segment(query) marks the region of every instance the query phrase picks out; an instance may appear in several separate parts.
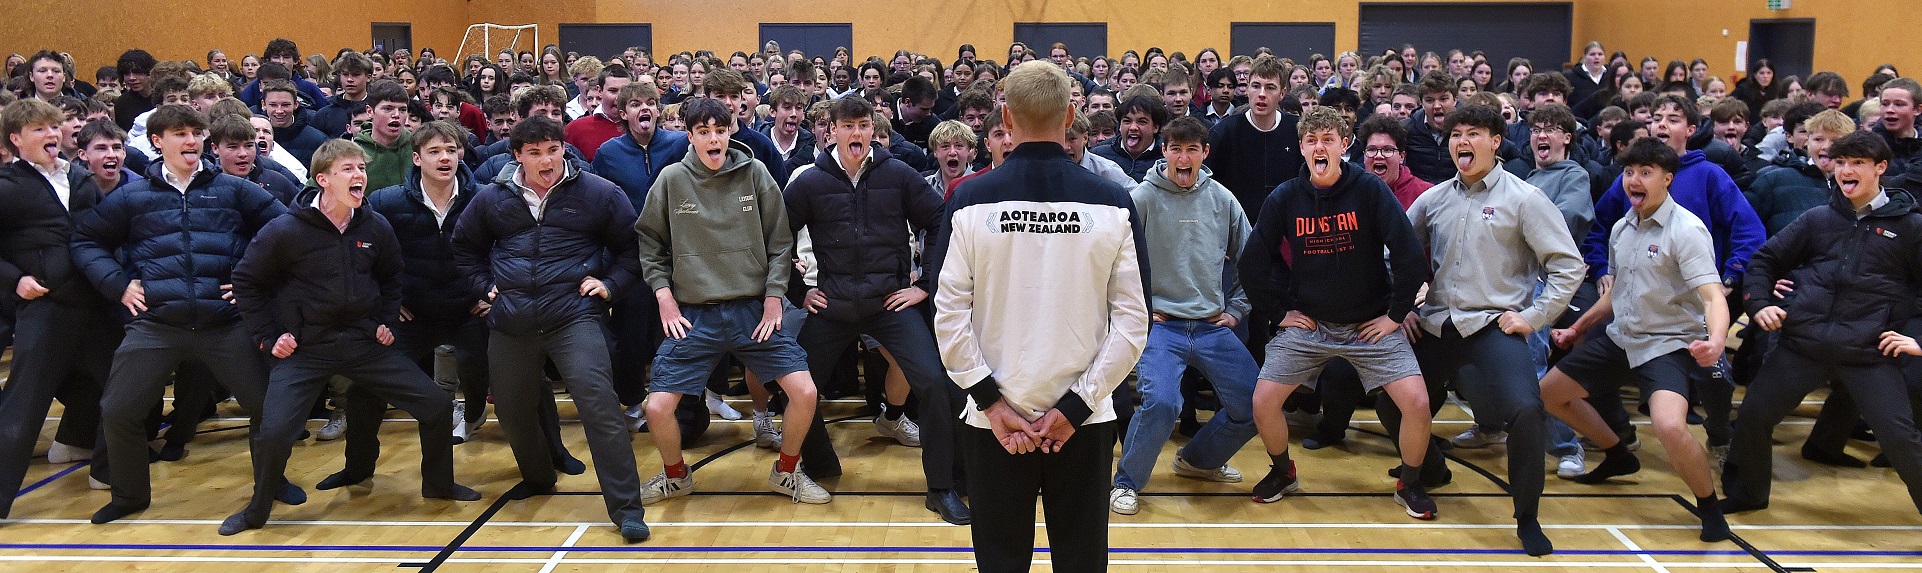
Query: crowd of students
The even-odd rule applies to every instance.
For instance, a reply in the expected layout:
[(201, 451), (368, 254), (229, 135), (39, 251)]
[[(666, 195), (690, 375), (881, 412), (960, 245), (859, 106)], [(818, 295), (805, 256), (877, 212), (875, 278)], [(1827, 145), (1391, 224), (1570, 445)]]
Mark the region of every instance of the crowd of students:
[[(522, 479), (506, 496), (539, 496), (587, 467), (563, 447), (552, 384), (572, 394), (610, 518), (632, 542), (648, 538), (643, 508), (697, 488), (681, 448), (715, 416), (743, 417), (723, 401), (731, 366), (743, 367), (756, 445), (777, 451), (767, 487), (802, 503), (831, 502), (819, 480), (842, 473), (818, 407), (825, 386), (854, 373), (849, 349), (865, 349), (877, 433), (921, 450), (928, 509), (950, 524), (973, 524), (983, 570), (1025, 570), (1036, 490), (1049, 499), (1056, 553), (1101, 544), (1108, 513), (1136, 514), (1162, 448), (1176, 430), (1191, 436), (1170, 464), (1178, 477), (1241, 483), (1229, 459), (1257, 436), (1273, 466), (1250, 490), (1264, 504), (1300, 490), (1285, 411), (1318, 410), (1323, 418), (1299, 444), (1313, 450), (1343, 442), (1352, 412), (1370, 396), (1399, 452), (1393, 500), (1417, 520), (1440, 514), (1428, 491), (1453, 480), (1439, 450), (1506, 443), (1517, 538), (1531, 556), (1551, 553), (1537, 510), (1550, 453), (1560, 477), (1591, 484), (1639, 471), (1638, 440), (1618, 387), (1630, 383), (1697, 507), (1704, 542), (1730, 538), (1724, 514), (1768, 507), (1772, 429), (1815, 387), (1833, 388), (1802, 455), (1817, 462), (1863, 468), (1842, 446), (1869, 431), (1922, 508), (1922, 348), (1922, 210), (1907, 189), (1922, 188), (1916, 103), (1922, 86), (1886, 65), (1864, 80), (1859, 102), (1836, 72), (1784, 78), (1760, 60), (1731, 89), (1703, 63), (1640, 61), (1592, 42), (1569, 70), (1513, 58), (1501, 76), (1481, 53), (1397, 51), (1292, 60), (1268, 54), (1127, 52), (1118, 60), (1014, 44), (1000, 63), (963, 44), (951, 60), (899, 50), (892, 58), (762, 52), (580, 55), (554, 48), (443, 60), (430, 49), (303, 56), (291, 40), (273, 39), (259, 55), (162, 62), (137, 48), (80, 82), (70, 58), (50, 50), (9, 58), (0, 191), (13, 213), (0, 224), (0, 271), (14, 362), (0, 401), (0, 517), (8, 514), (53, 400), (66, 407), (47, 457), (55, 463), (92, 459), (91, 484), (113, 496), (92, 521), (106, 524), (149, 507), (149, 462), (181, 460), (195, 424), (230, 395), (252, 416), (253, 498), (219, 528), (224, 536), (264, 526), (275, 503), (302, 504), (307, 493), (284, 478), (290, 448), (319, 417), (318, 440), (346, 438), (345, 467), (315, 487), (360, 485), (376, 471), (379, 426), (389, 403), (419, 419), (423, 496), (470, 502), (481, 494), (455, 482), (451, 447), (470, 438), (492, 403)], [(1433, 437), (1432, 420), (1452, 390), (1474, 408), (1475, 426), (1449, 440)], [(643, 482), (630, 433), (648, 431), (664, 467)], [(1742, 351), (1725, 357), (1732, 327), (1745, 315)], [(1606, 452), (1591, 469), (1584, 448)]]

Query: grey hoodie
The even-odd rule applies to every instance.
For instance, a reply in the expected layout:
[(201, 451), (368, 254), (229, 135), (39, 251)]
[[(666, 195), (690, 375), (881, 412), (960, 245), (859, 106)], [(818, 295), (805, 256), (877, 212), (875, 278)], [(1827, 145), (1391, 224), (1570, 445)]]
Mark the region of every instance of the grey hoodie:
[(1587, 236), (1596, 216), (1590, 189), (1589, 174), (1579, 163), (1565, 158), (1544, 168), (1533, 169), (1526, 177), (1526, 182), (1537, 187), (1555, 204), (1571, 234), (1578, 244)]
[(1156, 270), (1151, 275), (1151, 309), (1174, 318), (1202, 320), (1224, 312), (1245, 320), (1250, 306), (1235, 274), (1226, 275), (1228, 291), (1224, 296), (1224, 268), (1234, 269), (1252, 228), (1236, 197), (1224, 186), (1212, 179), (1210, 169), (1201, 166), (1196, 184), (1190, 188), (1181, 188), (1165, 177), (1166, 161), (1161, 159), (1130, 192), (1144, 229), (1148, 267)]
[(760, 169), (751, 152), (739, 141), (731, 141), (724, 165), (718, 170), (709, 170), (692, 148), (681, 162), (667, 166), (655, 180), (636, 223), (643, 277), (652, 290), (670, 286), (676, 300), (683, 304), (706, 304), (748, 298), (785, 296), (793, 255), (794, 237), (788, 223), (782, 193), (765, 169)]

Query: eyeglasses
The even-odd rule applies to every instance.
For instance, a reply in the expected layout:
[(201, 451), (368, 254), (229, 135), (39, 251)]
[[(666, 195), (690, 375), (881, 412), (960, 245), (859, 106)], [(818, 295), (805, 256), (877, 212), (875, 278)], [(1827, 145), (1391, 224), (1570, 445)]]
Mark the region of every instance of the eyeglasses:
[(1386, 158), (1401, 152), (1402, 150), (1396, 147), (1367, 147), (1363, 150), (1366, 157)]
[(1531, 126), (1532, 132), (1536, 134), (1550, 135), (1550, 136), (1568, 133), (1561, 126), (1551, 125), (1540, 125), (1538, 126)]

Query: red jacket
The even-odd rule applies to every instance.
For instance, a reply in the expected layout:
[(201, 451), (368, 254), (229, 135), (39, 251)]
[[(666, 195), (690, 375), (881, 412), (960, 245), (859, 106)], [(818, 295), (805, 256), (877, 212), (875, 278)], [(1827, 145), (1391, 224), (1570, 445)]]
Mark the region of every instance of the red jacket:
[(564, 141), (580, 151), (583, 160), (591, 162), (600, 146), (610, 140), (625, 134), (625, 125), (609, 118), (600, 113), (592, 113), (568, 123), (564, 129)]
[(1433, 184), (1414, 176), (1410, 168), (1403, 164), (1399, 179), (1394, 183), (1389, 185), (1391, 191), (1397, 199), (1404, 211), (1423, 193), (1431, 188)]

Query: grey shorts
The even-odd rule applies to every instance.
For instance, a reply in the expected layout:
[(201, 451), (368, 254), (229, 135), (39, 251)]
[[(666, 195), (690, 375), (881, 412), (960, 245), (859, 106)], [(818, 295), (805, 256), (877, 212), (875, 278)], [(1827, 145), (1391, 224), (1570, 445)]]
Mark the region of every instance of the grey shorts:
[(1366, 391), (1373, 391), (1394, 381), (1421, 374), (1419, 363), (1404, 333), (1398, 329), (1375, 344), (1367, 343), (1359, 333), (1361, 325), (1319, 322), (1313, 331), (1286, 327), (1267, 344), (1265, 361), (1259, 375), (1260, 380), (1285, 384), (1296, 384), (1315, 388), (1323, 368), (1332, 358), (1344, 358), (1354, 366)]

